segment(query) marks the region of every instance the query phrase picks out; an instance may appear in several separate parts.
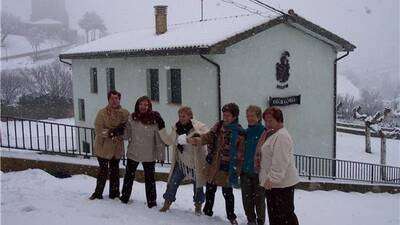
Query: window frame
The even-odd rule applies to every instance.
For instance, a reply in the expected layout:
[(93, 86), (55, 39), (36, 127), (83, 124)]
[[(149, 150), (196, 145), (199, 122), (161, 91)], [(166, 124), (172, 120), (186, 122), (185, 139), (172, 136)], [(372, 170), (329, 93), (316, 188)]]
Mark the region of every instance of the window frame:
[(106, 70), (107, 92), (107, 93), (112, 90), (116, 90), (115, 79), (115, 68), (113, 67), (107, 67)]
[(98, 94), (98, 77), (97, 68), (95, 67), (91, 67), (90, 70), (90, 93), (97, 94)]
[(81, 121), (85, 121), (86, 117), (85, 119), (85, 100), (80, 98), (78, 100), (78, 119)]
[(159, 69), (154, 68), (150, 68), (146, 70), (147, 88), (147, 95), (152, 101), (159, 102), (160, 100), (160, 90), (159, 83), (160, 85), (159, 73)]
[(178, 68), (172, 68), (168, 70), (167, 77), (167, 81), (168, 103), (181, 105), (182, 103), (182, 70)]

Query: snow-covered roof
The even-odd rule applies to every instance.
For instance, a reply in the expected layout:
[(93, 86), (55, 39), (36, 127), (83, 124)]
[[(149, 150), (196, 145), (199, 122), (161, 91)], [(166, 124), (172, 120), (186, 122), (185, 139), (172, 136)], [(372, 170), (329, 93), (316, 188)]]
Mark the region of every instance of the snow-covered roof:
[(310, 32), (323, 37), (340, 51), (345, 50), (352, 51), (355, 46), (341, 38), (300, 17), (286, 15), (282, 16), (270, 15), (243, 15), (189, 22), (180, 24), (168, 25), (168, 29), (166, 33), (156, 36), (154, 27), (113, 34), (89, 43), (75, 47), (61, 54), (60, 58), (79, 58), (121, 56), (161, 55), (222, 53), (226, 47), (260, 32), (280, 23), (288, 23), (290, 18), (290, 23), (295, 23), (310, 30)]

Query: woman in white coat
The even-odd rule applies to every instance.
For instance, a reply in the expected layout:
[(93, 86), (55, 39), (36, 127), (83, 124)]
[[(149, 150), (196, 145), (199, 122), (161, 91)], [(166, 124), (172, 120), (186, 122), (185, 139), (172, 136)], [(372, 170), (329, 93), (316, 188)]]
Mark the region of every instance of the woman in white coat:
[(195, 135), (199, 135), (207, 133), (208, 129), (205, 124), (193, 119), (193, 113), (190, 107), (184, 106), (178, 110), (179, 121), (172, 127), (172, 131), (169, 137), (168, 145), (172, 145), (172, 155), (171, 170), (169, 174), (168, 182), (166, 191), (163, 196), (165, 200), (163, 207), (159, 210), (162, 212), (168, 211), (171, 205), (176, 199), (177, 190), (182, 180), (186, 178), (192, 181), (194, 190), (194, 195), (193, 199), (195, 207), (195, 212), (197, 215), (201, 214), (202, 203), (205, 201), (203, 187), (206, 183), (206, 177), (202, 172), (206, 162), (205, 157), (206, 159), (207, 150), (206, 146), (196, 145), (191, 145), (186, 142), (186, 138)]
[(286, 129), (283, 124), (284, 121), (282, 111), (278, 108), (274, 107), (270, 107), (263, 112), (263, 117), (268, 128), (269, 129), (264, 136), (266, 139), (264, 143), (260, 138), (261, 143), (263, 143), (261, 147), (261, 160), (260, 181), (260, 185), (266, 189), (265, 195), (266, 195), (269, 220), (270, 225), (298, 225), (298, 220), (296, 215), (294, 212), (294, 187), (299, 181), (298, 173), (295, 165), (292, 139), (289, 133)]

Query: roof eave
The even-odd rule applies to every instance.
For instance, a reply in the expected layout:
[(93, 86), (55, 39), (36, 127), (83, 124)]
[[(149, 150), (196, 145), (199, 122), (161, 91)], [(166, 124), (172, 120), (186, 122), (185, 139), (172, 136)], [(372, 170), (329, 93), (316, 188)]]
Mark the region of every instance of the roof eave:
[[(310, 31), (315, 34), (314, 37), (318, 38), (325, 42), (330, 45), (334, 46), (337, 51), (352, 51), (357, 47), (344, 39), (329, 31), (301, 17), (297, 15), (283, 15), (260, 25), (243, 32), (235, 35), (217, 43), (212, 47), (217, 47), (225, 50), (225, 48), (237, 43), (254, 35), (264, 31), (277, 25), (284, 23), (289, 25), (296, 24)], [(298, 27), (294, 26), (296, 29), (300, 29)], [(319, 37), (324, 37), (320, 39)]]
[(292, 24), (297, 24), (325, 38), (334, 43), (335, 43), (335, 46), (338, 51), (354, 51), (355, 48), (356, 50), (356, 46), (348, 41), (329, 31), (307, 20), (297, 15), (287, 15), (288, 19), (287, 21)]
[(223, 49), (225, 52), (225, 48), (233, 45), (241, 41), (251, 37), (270, 28), (282, 23), (286, 21), (286, 17), (280, 16), (267, 22), (243, 32), (230, 37), (215, 44), (212, 46), (215, 48)]
[(225, 50), (220, 48), (214, 47), (183, 47), (181, 48), (169, 48), (163, 49), (145, 50), (147, 49), (139, 50), (112, 51), (92, 52), (82, 53), (60, 54), (60, 59), (83, 59), (104, 58), (118, 58), (135, 57), (158, 56), (169, 56), (188, 55), (211, 54), (223, 54)]

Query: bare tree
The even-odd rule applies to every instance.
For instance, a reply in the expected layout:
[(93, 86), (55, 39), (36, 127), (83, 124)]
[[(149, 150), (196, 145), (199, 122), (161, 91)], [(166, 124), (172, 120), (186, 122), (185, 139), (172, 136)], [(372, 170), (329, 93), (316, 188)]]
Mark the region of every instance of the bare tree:
[(38, 58), (38, 51), (40, 46), (43, 42), (46, 37), (42, 30), (37, 27), (33, 26), (27, 32), (26, 36), (28, 40), (31, 45), (34, 52), (34, 60), (37, 60)]
[(40, 66), (36, 68), (27, 69), (21, 70), (21, 73), (30, 80), (31, 85), (27, 88), (31, 95), (38, 96), (43, 96), (47, 95), (52, 98), (55, 99), (63, 98), (70, 99), (72, 98), (72, 84), (71, 71), (63, 65), (58, 62), (54, 62), (54, 63), (47, 65)]
[(19, 18), (10, 13), (3, 11), (1, 13), (1, 44), (3, 45), (6, 38), (9, 34), (17, 34), (21, 33), (20, 31), (22, 28), (22, 23)]
[(353, 109), (353, 117), (356, 119), (361, 120), (364, 122), (365, 126), (365, 138), (366, 136), (365, 143), (365, 149), (367, 153), (372, 153), (371, 148), (371, 131), (375, 131), (376, 132), (378, 131), (376, 127), (377, 126), (386, 118), (388, 117), (392, 109), (386, 108), (382, 111), (384, 112), (376, 112), (374, 116), (370, 116), (366, 114), (362, 114), (361, 111), (362, 106), (358, 106)]
[(20, 75), (14, 70), (4, 70), (2, 71), (1, 72), (1, 95), (2, 103), (6, 105), (9, 105), (14, 103), (18, 100), (18, 96), (19, 97), (25, 93), (25, 87), (27, 83), (27, 79), (24, 77)]
[(395, 118), (399, 118), (400, 116), (399, 112), (394, 112), (389, 108), (385, 108), (382, 112), (378, 112), (373, 116), (369, 116), (365, 114), (360, 114), (361, 107), (359, 106), (354, 109), (354, 118), (363, 120), (365, 123), (366, 148), (366, 153), (371, 153), (371, 145), (370, 141), (371, 137), (371, 131), (378, 133), (381, 139), (380, 156), (380, 165), (384, 165), (381, 169), (381, 174), (382, 180), (386, 180), (387, 172), (386, 168), (384, 167), (386, 164), (386, 138), (400, 138), (400, 128), (395, 128), (390, 131), (385, 131), (380, 124), (385, 120), (390, 117)]
[[(380, 156), (380, 164), (382, 165), (386, 165), (386, 139), (389, 138), (396, 138), (400, 139), (400, 128), (396, 127), (390, 131), (385, 131), (382, 126), (378, 125), (377, 125), (372, 128), (379, 134), (379, 135), (381, 139)], [(389, 116), (389, 115), (393, 118), (399, 118), (400, 116), (399, 112), (394, 112), (389, 109), (386, 109), (386, 114), (385, 118)], [(386, 180), (387, 174), (387, 169), (384, 167), (382, 167), (381, 172), (381, 176), (383, 180)]]

